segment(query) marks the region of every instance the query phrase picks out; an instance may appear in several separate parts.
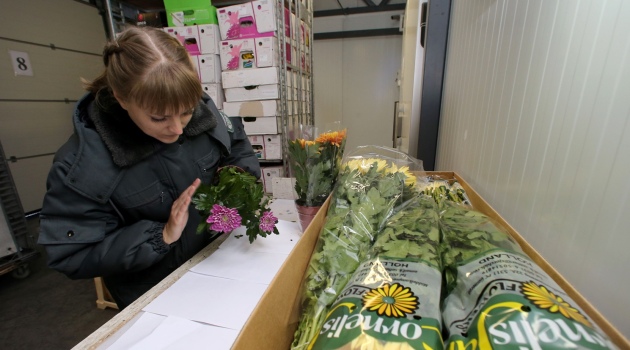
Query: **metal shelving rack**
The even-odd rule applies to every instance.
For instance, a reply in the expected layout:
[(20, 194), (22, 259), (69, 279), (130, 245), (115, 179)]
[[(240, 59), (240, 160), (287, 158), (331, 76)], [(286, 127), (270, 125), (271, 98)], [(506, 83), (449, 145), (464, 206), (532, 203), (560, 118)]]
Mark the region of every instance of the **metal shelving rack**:
[[(281, 57), (280, 62), (279, 76), (282, 129), (283, 165), (285, 169), (285, 174), (289, 174), (288, 147), (287, 138), (292, 137), (292, 131), (301, 124), (306, 125), (314, 125), (313, 77), (312, 73), (313, 61), (312, 53), (313, 33), (313, 0), (277, 0), (277, 28), (285, 28), (286, 20), (284, 14), (286, 9), (296, 17), (295, 23), (291, 28), (290, 48), (292, 48), (291, 57), (296, 57), (295, 64), (286, 60), (287, 36), (278, 34), (278, 51)], [(304, 21), (306, 28), (302, 28), (300, 20)], [(292, 79), (289, 85), (288, 79)]]
[[(313, 0), (275, 0), (276, 4), (276, 17), (278, 32), (278, 52), (280, 65), (278, 71), (278, 77), (280, 93), (280, 114), (282, 130), (282, 137), (283, 159), (279, 160), (282, 164), (286, 174), (289, 174), (287, 137), (291, 137), (291, 131), (300, 124), (314, 125), (313, 77), (312, 73), (313, 61), (312, 53), (313, 35)], [(128, 5), (134, 1), (103, 0), (105, 11), (104, 15), (108, 31), (112, 36), (120, 30), (125, 22), (125, 17), (134, 12), (133, 7)], [(291, 26), (291, 37), (289, 43), (286, 36), (282, 35), (286, 24), (285, 9), (296, 16), (295, 25)], [(217, 7), (249, 2), (252, 0), (236, 1), (212, 3)], [(287, 43), (292, 48), (291, 57), (296, 57), (294, 63), (286, 61), (287, 53)], [(300, 19), (305, 23), (307, 30), (302, 30)], [(273, 164), (273, 161), (263, 161), (264, 164)]]
[(39, 252), (35, 248), (34, 238), (29, 235), (29, 231), (24, 212), (21, 202), (17, 193), (17, 189), (13, 180), (2, 145), (0, 144), (0, 209), (2, 209), (0, 220), (0, 239), (2, 252), (0, 250), (0, 275), (12, 272), (13, 277), (20, 279), (27, 277), (30, 273), (27, 262), (39, 256)]

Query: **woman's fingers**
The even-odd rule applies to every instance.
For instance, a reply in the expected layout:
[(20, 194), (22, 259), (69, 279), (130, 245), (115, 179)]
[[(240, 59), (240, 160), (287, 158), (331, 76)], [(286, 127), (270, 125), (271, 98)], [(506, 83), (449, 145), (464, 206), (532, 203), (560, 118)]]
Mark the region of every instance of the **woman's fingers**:
[(183, 192), (180, 195), (174, 202), (171, 209), (171, 214), (163, 232), (165, 242), (170, 243), (179, 239), (185, 227), (188, 220), (188, 212), (192, 197), (200, 185), (201, 181), (199, 179), (195, 179), (191, 185)]

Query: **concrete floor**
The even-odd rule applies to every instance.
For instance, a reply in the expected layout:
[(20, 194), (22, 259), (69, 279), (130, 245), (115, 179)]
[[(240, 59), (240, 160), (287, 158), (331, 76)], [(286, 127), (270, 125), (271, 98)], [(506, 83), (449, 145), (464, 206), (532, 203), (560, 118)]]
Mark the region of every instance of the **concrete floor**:
[[(114, 316), (119, 311), (112, 309), (101, 310), (96, 307), (96, 294), (93, 280), (71, 280), (64, 275), (48, 268), (44, 251), (37, 247), (41, 253), (39, 257), (29, 261), (30, 275), (23, 279), (14, 279), (10, 273), (0, 276), (0, 350), (42, 350), (71, 349)], [(36, 233), (38, 225), (37, 218), (29, 219), (30, 230)]]

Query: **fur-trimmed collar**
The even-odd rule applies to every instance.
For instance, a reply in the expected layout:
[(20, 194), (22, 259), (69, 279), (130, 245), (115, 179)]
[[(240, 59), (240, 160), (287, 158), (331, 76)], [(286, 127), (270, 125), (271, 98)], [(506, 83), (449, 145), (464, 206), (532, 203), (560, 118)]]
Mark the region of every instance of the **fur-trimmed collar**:
[[(111, 95), (100, 94), (98, 102), (94, 101), (89, 105), (88, 114), (90, 119), (112, 156), (113, 162), (120, 167), (126, 167), (137, 163), (155, 153), (163, 143), (147, 135), (139, 129), (126, 112), (115, 100)], [(186, 137), (195, 136), (212, 129), (216, 127), (217, 123), (216, 117), (202, 99), (194, 110), (192, 118), (183, 131)]]

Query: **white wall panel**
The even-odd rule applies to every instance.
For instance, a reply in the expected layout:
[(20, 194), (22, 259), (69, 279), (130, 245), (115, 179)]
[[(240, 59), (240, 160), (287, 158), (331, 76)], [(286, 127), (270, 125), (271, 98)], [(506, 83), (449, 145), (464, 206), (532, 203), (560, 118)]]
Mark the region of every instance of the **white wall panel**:
[(341, 121), (343, 117), (343, 89), (343, 82), (342, 66), (343, 40), (319, 40), (314, 42), (313, 56), (314, 88), (314, 96), (315, 124), (320, 127), (324, 127), (328, 123), (336, 121)]
[[(80, 78), (93, 79), (102, 71), (102, 47), (106, 39), (102, 18), (96, 8), (77, 1), (22, 0), (18, 1), (0, 1), (0, 60), (0, 140), (8, 157), (15, 156), (19, 160), (9, 164), (24, 210), (28, 212), (40, 209), (45, 190), (45, 180), (52, 161), (50, 154), (59, 148), (72, 132), (71, 116), (75, 101), (85, 93), (82, 88)], [(28, 53), (33, 74), (32, 76), (15, 75), (8, 50)]]
[(46, 190), (46, 179), (53, 160), (53, 155), (24, 159), (14, 163), (10, 162), (8, 163), (24, 210), (28, 212), (42, 207), (43, 199), (43, 195)]
[[(81, 78), (92, 79), (101, 72), (103, 65), (100, 54), (96, 52), (92, 55), (82, 54), (61, 50), (55, 50), (45, 47), (0, 40), (0, 51), (3, 55), (0, 60), (0, 78), (3, 82), (0, 86), (0, 95), (2, 99), (49, 99), (62, 100), (66, 98), (76, 100), (85, 92), (82, 87)], [(25, 52), (29, 55), (33, 76), (23, 76), (14, 74), (12, 63), (8, 54), (8, 50)]]
[(347, 149), (351, 150), (360, 145), (376, 145), (392, 147), (392, 143), (394, 115), (394, 101), (398, 99), (398, 88), (396, 82), (397, 71), (400, 69), (401, 61), (402, 37), (398, 36), (393, 37), (385, 36), (380, 37), (344, 39), (343, 58), (343, 124), (348, 127)]
[(475, 1), (453, 0), (437, 161), (437, 169), (458, 171), (626, 337), (630, 337), (630, 325), (627, 321), (630, 308), (626, 290), (630, 288), (630, 256), (626, 251), (630, 243), (630, 160), (630, 35), (630, 2), (583, 0)]
[(0, 102), (0, 136), (6, 156), (19, 158), (55, 152), (69, 137), (73, 133), (72, 114), (76, 103), (41, 102), (31, 103)]
[[(319, 40), (314, 41), (314, 99), (315, 121), (316, 126), (324, 127), (327, 123), (340, 120), (348, 129), (346, 149), (351, 150), (360, 145), (378, 145), (391, 147), (394, 117), (394, 103), (398, 98), (397, 73), (401, 66), (402, 35)], [(316, 18), (314, 29), (316, 33), (348, 30), (348, 27), (355, 29), (362, 21), (365, 26), (375, 25), (369, 22), (369, 16), (336, 16)], [(390, 16), (386, 17), (391, 21)]]
[(1, 36), (15, 40), (30, 41), (48, 45), (52, 43), (56, 46), (81, 51), (101, 53), (105, 41), (103, 20), (96, 9), (74, 0), (22, 0), (16, 1), (2, 0), (0, 4), (0, 27), (2, 31)]

